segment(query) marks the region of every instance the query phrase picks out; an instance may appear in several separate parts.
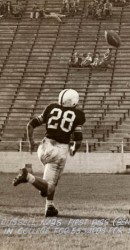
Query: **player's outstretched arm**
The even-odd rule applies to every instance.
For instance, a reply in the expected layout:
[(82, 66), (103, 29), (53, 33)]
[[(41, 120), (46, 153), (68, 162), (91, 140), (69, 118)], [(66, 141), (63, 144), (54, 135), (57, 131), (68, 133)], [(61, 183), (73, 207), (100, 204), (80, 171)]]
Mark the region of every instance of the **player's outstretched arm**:
[(33, 127), (30, 123), (30, 121), (27, 125), (27, 136), (29, 144), (29, 151), (31, 154), (34, 148), (35, 144), (33, 137), (33, 132), (34, 128)]
[(29, 143), (29, 150), (31, 154), (36, 144), (38, 147), (38, 143), (35, 142), (33, 138), (33, 132), (35, 128), (43, 124), (44, 122), (44, 113), (42, 113), (42, 114), (38, 116), (33, 118), (33, 119), (28, 122), (27, 127), (27, 136)]
[(28, 122), (27, 127), (27, 136), (29, 144), (29, 151), (31, 154), (36, 144), (33, 138), (33, 132), (35, 128), (41, 125), (39, 119), (38, 118), (34, 118)]

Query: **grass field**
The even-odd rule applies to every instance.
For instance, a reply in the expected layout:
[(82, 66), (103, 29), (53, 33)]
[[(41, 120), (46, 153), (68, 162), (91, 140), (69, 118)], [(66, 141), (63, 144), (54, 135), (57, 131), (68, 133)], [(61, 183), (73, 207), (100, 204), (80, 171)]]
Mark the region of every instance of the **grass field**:
[(23, 250), (28, 249), (32, 250), (36, 249), (41, 250), (46, 249), (53, 250), (80, 249), (103, 250), (110, 249), (123, 250), (130, 249), (130, 217), (128, 213), (130, 206), (130, 177), (127, 175), (115, 175), (93, 174), (89, 175), (77, 174), (67, 174), (63, 175), (56, 192), (55, 202), (59, 210), (59, 217), (51, 219), (49, 218), (44, 219), (44, 209), (45, 201), (34, 188), (29, 184), (22, 184), (17, 187), (13, 187), (11, 183), (14, 176), (14, 174), (8, 174), (0, 173), (0, 250)]

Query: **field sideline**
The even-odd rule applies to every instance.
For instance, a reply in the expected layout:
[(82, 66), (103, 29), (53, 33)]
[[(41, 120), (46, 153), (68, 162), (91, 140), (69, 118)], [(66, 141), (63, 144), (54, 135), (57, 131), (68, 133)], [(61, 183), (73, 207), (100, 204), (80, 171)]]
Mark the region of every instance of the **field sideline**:
[(129, 249), (130, 241), (130, 217), (128, 212), (130, 208), (130, 179), (129, 175), (89, 174), (64, 174), (62, 177), (57, 189), (55, 202), (59, 210), (59, 218), (48, 219), (44, 219), (44, 210), (45, 200), (41, 198), (37, 191), (29, 184), (22, 184), (17, 187), (13, 187), (11, 183), (15, 175), (0, 173), (0, 192), (1, 196), (0, 203), (0, 250), (23, 250), (28, 249), (32, 250), (36, 249), (41, 250), (45, 249), (50, 250), (80, 249), (103, 250), (111, 249), (112, 250), (125, 250)]

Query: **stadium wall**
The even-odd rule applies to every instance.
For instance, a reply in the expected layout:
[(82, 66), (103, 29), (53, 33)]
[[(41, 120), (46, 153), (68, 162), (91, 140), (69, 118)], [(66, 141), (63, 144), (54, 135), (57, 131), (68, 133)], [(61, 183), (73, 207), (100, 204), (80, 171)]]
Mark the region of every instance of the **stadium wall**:
[[(64, 173), (122, 173), (126, 171), (126, 165), (130, 165), (130, 154), (128, 153), (78, 153), (73, 157), (68, 156), (66, 165)], [(32, 165), (34, 172), (39, 172), (39, 173), (43, 171), (42, 166), (37, 157), (37, 153), (33, 153), (32, 155), (27, 152), (0, 152), (0, 172), (13, 173), (18, 172), (19, 168), (24, 167), (26, 163), (27, 164), (32, 164)]]

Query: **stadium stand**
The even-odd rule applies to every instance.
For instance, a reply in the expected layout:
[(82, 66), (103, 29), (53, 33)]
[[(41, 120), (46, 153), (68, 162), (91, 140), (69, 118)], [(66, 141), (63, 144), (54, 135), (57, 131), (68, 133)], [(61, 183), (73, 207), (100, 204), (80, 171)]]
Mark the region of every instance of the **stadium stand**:
[[(130, 78), (130, 66), (129, 62), (130, 46), (130, 36), (129, 32), (130, 26), (129, 16), (130, 12), (130, 6), (117, 7), (113, 7), (113, 14), (112, 19), (104, 20), (93, 20), (84, 18), (84, 9), (86, 2), (85, 0), (80, 0), (80, 6), (81, 12), (73, 17), (70, 16), (66, 18), (64, 23), (59, 23), (51, 19), (35, 20), (29, 20), (30, 12), (32, 5), (32, 1), (28, 0), (25, 12), (20, 20), (6, 20), (2, 19), (0, 22), (0, 31), (1, 33), (0, 42), (0, 121), (1, 141), (7, 141), (3, 147), (4, 143), (0, 145), (0, 150), (9, 149), (8, 141), (26, 141), (26, 124), (30, 118), (37, 114), (41, 113), (46, 105), (53, 101), (57, 101), (58, 92), (65, 88), (75, 88), (80, 94), (81, 99), (80, 106), (84, 111), (86, 115), (86, 122), (84, 128), (84, 140), (88, 140), (90, 147), (90, 151), (100, 151), (111, 150), (112, 146), (111, 142), (118, 141), (113, 150), (119, 150), (119, 143), (124, 137), (127, 142), (129, 141), (129, 129), (126, 130), (126, 124), (128, 128), (130, 113), (129, 103), (130, 97), (130, 90), (127, 85)], [(80, 53), (100, 51), (102, 56), (108, 46), (104, 37), (104, 31), (111, 28), (118, 31), (121, 38), (121, 47), (117, 50), (113, 48), (113, 55), (112, 68), (104, 72), (89, 68), (83, 69), (76, 69), (69, 66), (69, 60), (76, 50)], [(58, 12), (61, 8), (61, 0), (46, 0), (44, 4), (47, 9), (52, 11)], [(41, 127), (36, 130), (34, 135), (37, 140), (41, 139), (41, 133), (44, 133), (44, 127)], [(11, 150), (19, 150), (15, 143)], [(110, 143), (106, 146), (102, 146), (101, 141)], [(38, 4), (43, 4), (40, 0)]]

